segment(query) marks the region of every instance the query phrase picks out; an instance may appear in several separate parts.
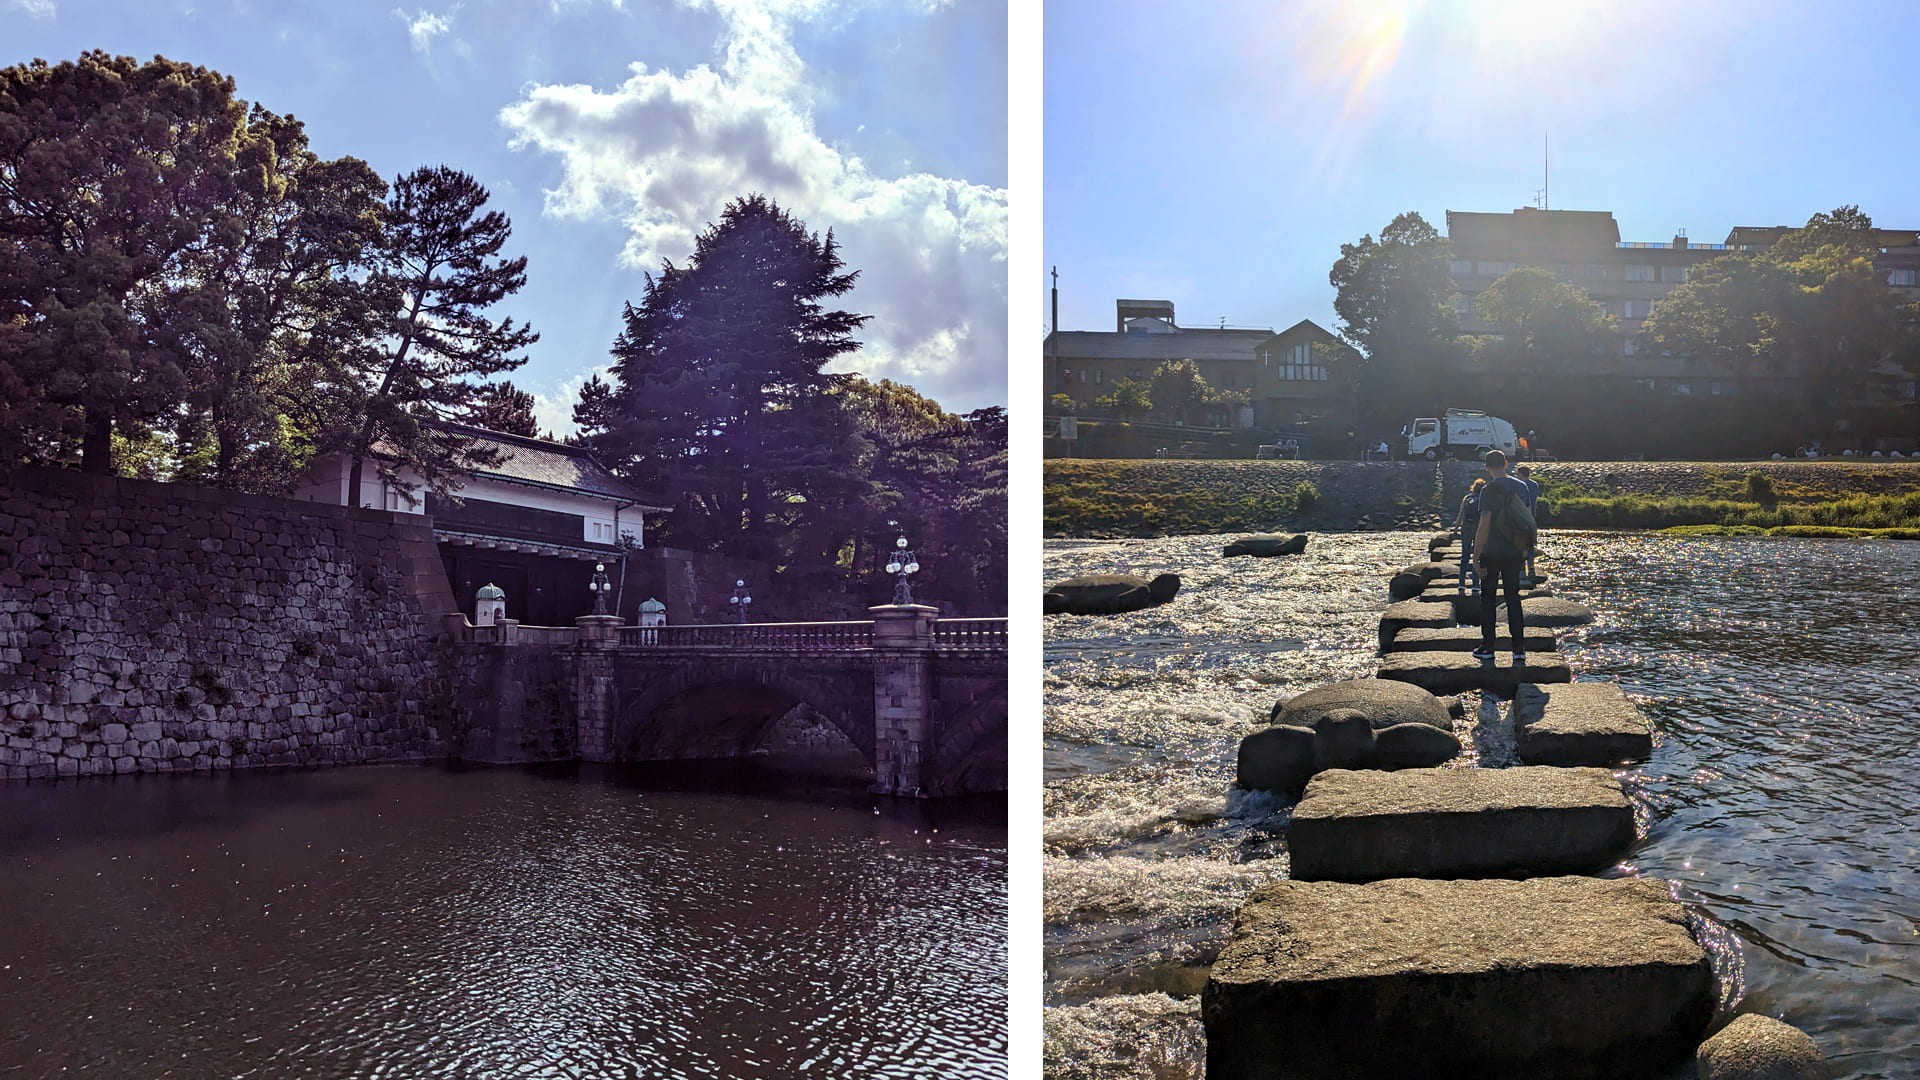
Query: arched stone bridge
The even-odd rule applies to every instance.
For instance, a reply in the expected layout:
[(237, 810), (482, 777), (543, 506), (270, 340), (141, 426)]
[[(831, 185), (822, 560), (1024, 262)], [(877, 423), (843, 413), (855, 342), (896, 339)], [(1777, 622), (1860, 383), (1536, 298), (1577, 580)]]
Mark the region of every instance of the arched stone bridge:
[(874, 765), (876, 792), (914, 797), (1005, 790), (1007, 730), (1006, 619), (939, 619), (931, 607), (889, 605), (873, 609), (872, 621), (698, 626), (626, 627), (615, 618), (584, 616), (576, 627), (470, 626), (462, 616), (449, 617), (456, 657), (456, 756), (473, 761), (655, 761), (742, 755), (758, 744), (774, 721), (801, 703), (827, 718)]

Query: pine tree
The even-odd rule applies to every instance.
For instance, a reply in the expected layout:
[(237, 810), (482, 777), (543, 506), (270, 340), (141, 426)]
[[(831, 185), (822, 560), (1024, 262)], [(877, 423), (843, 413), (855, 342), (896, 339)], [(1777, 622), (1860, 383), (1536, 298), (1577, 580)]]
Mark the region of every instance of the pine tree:
[(375, 272), (366, 284), (378, 309), (388, 313), (382, 344), (368, 372), (359, 428), (352, 434), (349, 491), (358, 497), (364, 464), (377, 444), (383, 455), (372, 459), (381, 477), (393, 482), (402, 468), (410, 468), (438, 493), (458, 488), (462, 472), (493, 463), (498, 456), (432, 424), (460, 417), (475, 404), (480, 385), (469, 381), (518, 368), (526, 359), (512, 354), (538, 341), (538, 334), (510, 319), (491, 321), (483, 312), (524, 286), (526, 259), (498, 257), (511, 233), (510, 221), (499, 211), (483, 212), (489, 192), (468, 174), (442, 166), (419, 169), (396, 179), (386, 205)]

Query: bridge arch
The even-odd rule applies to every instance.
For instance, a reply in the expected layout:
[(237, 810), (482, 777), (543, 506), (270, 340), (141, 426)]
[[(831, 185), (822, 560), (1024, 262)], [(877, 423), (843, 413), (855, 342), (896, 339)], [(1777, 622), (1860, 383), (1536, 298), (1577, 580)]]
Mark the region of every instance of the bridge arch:
[(1003, 685), (1000, 693), (982, 697), (941, 717), (925, 773), (928, 779), (926, 794), (934, 796), (1005, 790), (1008, 782), (1008, 742), (1007, 699)]
[(870, 664), (842, 671), (831, 664), (801, 670), (789, 657), (768, 661), (741, 658), (687, 662), (666, 670), (653, 665), (621, 667), (617, 684), (618, 707), (614, 715), (609, 748), (615, 761), (649, 761), (744, 755), (760, 742), (772, 724), (798, 704), (810, 706), (857, 747), (870, 765), (874, 760), (873, 690)]

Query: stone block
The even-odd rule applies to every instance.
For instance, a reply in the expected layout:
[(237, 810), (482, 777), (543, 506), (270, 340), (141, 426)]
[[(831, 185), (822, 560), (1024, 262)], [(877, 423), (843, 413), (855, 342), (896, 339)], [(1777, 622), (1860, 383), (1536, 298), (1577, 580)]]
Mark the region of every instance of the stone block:
[(1617, 684), (1608, 682), (1577, 682), (1551, 686), (1522, 685), (1512, 701), (1518, 756), (1529, 764), (1544, 765), (1609, 767), (1650, 757), (1652, 748), (1651, 728), (1647, 720)]
[(1382, 650), (1402, 629), (1421, 628), (1430, 629), (1449, 628), (1458, 625), (1451, 602), (1419, 599), (1409, 599), (1390, 604), (1381, 617), (1379, 634)]
[(1742, 1014), (1701, 1045), (1695, 1059), (1698, 1080), (1825, 1080), (1831, 1074), (1819, 1049), (1806, 1033), (1781, 1021), (1756, 1014)]
[(1636, 835), (1632, 805), (1609, 770), (1523, 767), (1506, 769), (1412, 769), (1395, 772), (1332, 770), (1314, 776), (1295, 810), (1288, 838), (1293, 878), (1300, 880), (1370, 881), (1398, 877), (1507, 877), (1596, 872), (1630, 849)]
[(1240, 911), (1202, 994), (1209, 1080), (1346, 1080), (1497, 1076), (1568, 1080), (1660, 1075), (1692, 1053), (1712, 1014), (1715, 987), (1708, 957), (1687, 932), (1684, 911), (1661, 880), (1554, 877), (1519, 881), (1394, 879), (1366, 884), (1284, 881), (1257, 888)]
[[(1382, 650), (1388, 653), (1441, 651), (1452, 652), (1470, 652), (1480, 646), (1483, 639), (1479, 627), (1446, 627), (1442, 628), (1408, 628), (1400, 630)], [(1524, 628), (1525, 645), (1528, 652), (1550, 652), (1557, 650), (1557, 639), (1552, 630), (1528, 626)], [(1503, 623), (1495, 639), (1495, 648), (1500, 651), (1511, 651), (1512, 640)]]
[(132, 740), (143, 744), (156, 741), (162, 737), (162, 725), (158, 722), (151, 721), (131, 724), (130, 735)]
[[(1523, 593), (1522, 602), (1523, 621), (1526, 626), (1561, 627), (1590, 624), (1595, 620), (1595, 613), (1584, 605), (1562, 598), (1539, 594), (1528, 596)], [(1504, 603), (1496, 610), (1496, 626), (1506, 620)]]
[(1470, 690), (1487, 690), (1510, 698), (1520, 685), (1530, 683), (1565, 683), (1571, 681), (1571, 671), (1564, 659), (1555, 653), (1528, 653), (1526, 663), (1518, 667), (1514, 666), (1511, 653), (1497, 654), (1492, 662), (1482, 662), (1465, 653), (1437, 652), (1390, 653), (1382, 658), (1378, 674), (1379, 679), (1407, 682), (1437, 694), (1455, 694)]
[(1395, 769), (1437, 765), (1459, 754), (1459, 744), (1451, 729), (1451, 717), (1444, 702), (1417, 688), (1378, 680), (1353, 680), (1334, 683), (1276, 703), (1270, 715), (1269, 726), (1243, 739), (1238, 752), (1236, 783), (1244, 789), (1298, 792), (1315, 772), (1333, 767)]

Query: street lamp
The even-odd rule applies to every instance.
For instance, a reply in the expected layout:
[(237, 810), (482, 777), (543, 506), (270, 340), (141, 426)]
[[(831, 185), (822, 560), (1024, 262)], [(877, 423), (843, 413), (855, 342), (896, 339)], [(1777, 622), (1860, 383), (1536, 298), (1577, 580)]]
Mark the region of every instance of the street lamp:
[(592, 614), (596, 616), (604, 616), (608, 614), (607, 605), (607, 592), (613, 587), (602, 563), (597, 563), (589, 587), (594, 595), (594, 604)]
[(746, 584), (743, 579), (737, 579), (734, 594), (729, 599), (730, 609), (734, 614), (734, 621), (743, 624), (747, 621), (748, 610), (749, 606), (753, 601), (746, 588)]
[(920, 569), (914, 552), (908, 548), (908, 540), (902, 535), (896, 540), (896, 549), (890, 561), (886, 566), (885, 571), (898, 577), (893, 601), (894, 605), (909, 605), (913, 603), (910, 592), (909, 577)]

